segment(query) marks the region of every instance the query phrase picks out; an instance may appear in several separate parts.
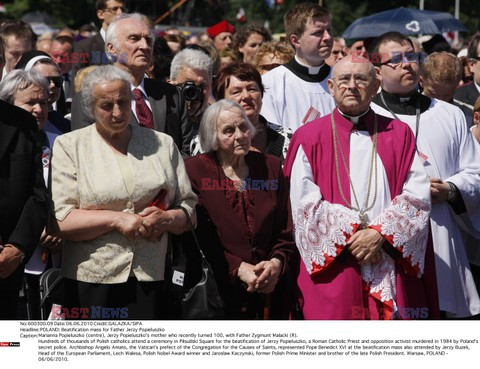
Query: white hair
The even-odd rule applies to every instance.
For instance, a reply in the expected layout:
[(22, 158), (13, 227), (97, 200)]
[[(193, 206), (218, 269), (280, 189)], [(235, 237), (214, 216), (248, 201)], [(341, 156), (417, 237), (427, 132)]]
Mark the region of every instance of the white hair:
[(257, 131), (248, 118), (243, 108), (238, 104), (232, 100), (222, 99), (210, 105), (204, 113), (200, 124), (199, 133), (200, 144), (203, 151), (207, 153), (218, 150), (217, 133), (217, 127), (219, 118), (222, 112), (228, 110), (237, 109), (247, 123), (251, 132), (253, 137)]
[(111, 61), (115, 61), (115, 56), (110, 54), (108, 48), (108, 44), (112, 44), (115, 49), (119, 49), (118, 38), (118, 23), (123, 20), (130, 19), (138, 21), (143, 23), (148, 26), (150, 31), (149, 36), (152, 42), (152, 46), (155, 38), (154, 35), (154, 30), (146, 23), (145, 19), (145, 15), (138, 13), (121, 13), (111, 22), (106, 31), (105, 38), (105, 50), (106, 54)]
[(83, 108), (85, 113), (90, 120), (94, 121), (93, 112), (93, 108), (96, 101), (96, 97), (93, 91), (97, 85), (120, 80), (127, 86), (128, 93), (131, 94), (131, 90), (130, 86), (131, 82), (131, 76), (127, 73), (111, 65), (105, 65), (103, 66), (99, 66), (92, 70), (85, 78), (82, 85)]
[(13, 104), (17, 93), (26, 89), (32, 85), (36, 86), (43, 90), (47, 97), (49, 94), (49, 81), (36, 70), (28, 70), (16, 69), (7, 74), (0, 84), (0, 99), (12, 104)]
[(176, 81), (179, 75), (183, 69), (188, 68), (206, 72), (208, 76), (210, 81), (211, 81), (213, 73), (213, 62), (211, 58), (204, 52), (197, 50), (186, 48), (177, 53), (173, 59), (171, 63), (170, 72), (170, 80)]

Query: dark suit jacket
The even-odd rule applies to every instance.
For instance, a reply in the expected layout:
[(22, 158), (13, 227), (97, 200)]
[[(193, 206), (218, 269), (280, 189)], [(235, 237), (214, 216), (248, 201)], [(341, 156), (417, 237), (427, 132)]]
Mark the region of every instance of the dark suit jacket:
[[(193, 137), (193, 127), (190, 121), (184, 98), (177, 87), (165, 82), (155, 80), (148, 78), (144, 78), (144, 88), (151, 106), (154, 120), (154, 127), (156, 131), (162, 132), (171, 136), (181, 153), (185, 157), (190, 155), (190, 143)], [(72, 130), (82, 128), (94, 122), (88, 119), (82, 107), (82, 97), (81, 92), (75, 95), (72, 102), (72, 107), (71, 126)], [(132, 114), (130, 123), (138, 126), (138, 122), (134, 114)]]
[(67, 97), (65, 96), (65, 92), (62, 86), (61, 91), (60, 97), (58, 100), (56, 106), (56, 111), (58, 111), (63, 117), (67, 114), (70, 113), (70, 109), (69, 105), (66, 101)]
[(459, 103), (467, 104), (471, 106), (470, 109), (471, 111), (473, 108), (473, 106), (476, 100), (480, 95), (480, 94), (474, 82), (471, 82), (455, 90), (454, 95), (454, 102)]
[[(25, 262), (30, 258), (39, 240), (41, 233), (47, 222), (47, 212), (49, 196), (44, 183), (37, 124), (33, 116), (24, 110), (0, 100), (0, 233), (3, 244), (13, 244), (23, 251), (26, 256)], [(21, 273), (17, 271), (12, 276), (0, 281), (0, 289), (6, 288), (14, 276), (17, 289), (21, 280)]]
[(57, 129), (63, 133), (67, 133), (71, 131), (71, 122), (67, 119), (60, 113), (57, 111), (53, 110), (48, 113), (48, 119)]
[(225, 195), (225, 191), (220, 189), (206, 188), (205, 179), (215, 180), (219, 183), (226, 178), (224, 173), (214, 153), (200, 155), (187, 159), (185, 163), (193, 190), (198, 196), (196, 232), (204, 252), (214, 271), (220, 293), (226, 302), (227, 310), (235, 315), (228, 318), (236, 317), (235, 310), (239, 309), (252, 294), (246, 293), (237, 275), (240, 264), (244, 261), (255, 265), (261, 261), (276, 257), (282, 260), (284, 268), (290, 257), (296, 250), (292, 235), (292, 223), (287, 185), (283, 176), (280, 158), (250, 151), (245, 158), (249, 169), (249, 177), (253, 180), (274, 181), (278, 184), (278, 188), (261, 189), (251, 190), (254, 194), (255, 199), (254, 220), (254, 232), (250, 241), (241, 222), (237, 217)]
[(105, 43), (100, 33), (88, 38), (75, 43), (74, 50), (75, 56), (79, 58), (78, 62), (74, 63), (73, 68), (72, 79), (76, 74), (79, 69), (84, 68), (90, 65), (94, 65), (109, 64), (108, 60), (105, 53)]

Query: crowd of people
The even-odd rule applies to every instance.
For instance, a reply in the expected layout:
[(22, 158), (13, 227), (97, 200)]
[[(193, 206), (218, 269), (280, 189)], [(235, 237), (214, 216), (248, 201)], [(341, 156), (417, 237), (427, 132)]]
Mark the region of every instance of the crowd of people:
[(329, 9), (313, 3), (298, 3), (284, 15), (285, 38), (275, 41), (265, 27), (251, 22), (238, 29), (224, 20), (208, 28), (205, 33), (186, 36), (174, 27), (158, 34), (145, 14), (127, 13), (124, 0), (97, 0), (96, 5), (100, 31), (84, 26), (77, 32), (64, 28), (54, 35), (35, 35), (29, 25), (20, 21), (3, 20), (0, 31), (0, 319), (40, 319), (39, 278), (51, 267), (61, 268), (64, 314), (79, 308), (91, 319), (92, 307), (126, 309), (128, 319), (170, 319), (169, 261), (174, 235), (187, 235), (193, 223), (203, 253), (212, 267), (227, 319), (479, 319), (480, 311), (480, 33), (473, 35), (465, 51), (455, 52), (439, 34), (425, 41), (393, 31), (368, 40), (333, 38)]

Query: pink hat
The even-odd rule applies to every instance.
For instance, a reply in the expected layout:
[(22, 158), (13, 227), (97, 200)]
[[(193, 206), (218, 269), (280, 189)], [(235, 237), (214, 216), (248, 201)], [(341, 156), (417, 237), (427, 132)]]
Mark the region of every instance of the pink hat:
[(235, 31), (235, 27), (227, 22), (228, 21), (224, 20), (207, 29), (207, 33), (209, 37), (213, 39), (214, 38), (219, 34), (223, 32), (227, 32), (234, 33)]

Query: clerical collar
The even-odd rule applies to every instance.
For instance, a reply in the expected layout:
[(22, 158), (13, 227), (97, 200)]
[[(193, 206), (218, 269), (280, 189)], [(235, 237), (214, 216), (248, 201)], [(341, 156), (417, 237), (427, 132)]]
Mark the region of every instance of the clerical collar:
[[(431, 102), (431, 98), (421, 94), (416, 90), (412, 95), (408, 96), (400, 96), (396, 94), (388, 92), (382, 89), (380, 93), (375, 96), (371, 101), (380, 106), (397, 114), (404, 115), (416, 115), (417, 100), (419, 101), (420, 109), (420, 113), (424, 113), (430, 106)], [(387, 107), (383, 102), (380, 94), (383, 94)]]
[(295, 56), (294, 58), (284, 65), (288, 69), (298, 77), (303, 80), (307, 82), (321, 82), (329, 76), (331, 68), (325, 62), (322, 66), (316, 67), (310, 67), (299, 63)]
[(300, 61), (297, 55), (294, 56), (294, 57), (297, 63), (304, 67), (308, 69), (308, 74), (313, 75), (319, 74), (318, 73), (325, 63), (323, 62), (321, 65), (317, 66), (310, 66)]
[(370, 110), (370, 108), (369, 108), (363, 113), (359, 115), (355, 116), (351, 116), (344, 113), (338, 108), (338, 112), (344, 117), (349, 120), (355, 125), (358, 130), (360, 130), (359, 126), (365, 126), (365, 130), (366, 129), (365, 120), (365, 118), (367, 114)]

